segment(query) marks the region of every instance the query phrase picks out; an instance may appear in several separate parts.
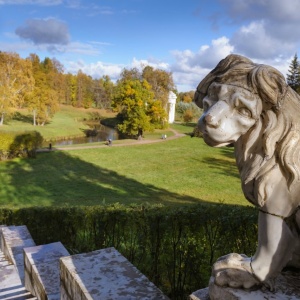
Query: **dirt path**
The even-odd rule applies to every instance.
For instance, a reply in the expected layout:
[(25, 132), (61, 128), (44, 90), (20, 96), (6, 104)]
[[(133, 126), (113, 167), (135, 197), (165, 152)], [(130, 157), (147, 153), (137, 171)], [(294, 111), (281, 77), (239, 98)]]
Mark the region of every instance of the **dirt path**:
[[(175, 130), (170, 128), (168, 130), (173, 132), (174, 134), (175, 135), (169, 137), (165, 140), (166, 139), (148, 140), (145, 139), (133, 141), (121, 143), (122, 144), (113, 144), (113, 147), (128, 146), (133, 145), (144, 144), (148, 144), (160, 142), (164, 142), (167, 140), (170, 140), (186, 136), (186, 134), (179, 133)], [(61, 151), (77, 150), (86, 149), (108, 147), (108, 146), (104, 144), (99, 145), (90, 145), (90, 144), (85, 146), (71, 147), (54, 147), (50, 150), (47, 148), (42, 149), (38, 149), (37, 152), (42, 152)]]

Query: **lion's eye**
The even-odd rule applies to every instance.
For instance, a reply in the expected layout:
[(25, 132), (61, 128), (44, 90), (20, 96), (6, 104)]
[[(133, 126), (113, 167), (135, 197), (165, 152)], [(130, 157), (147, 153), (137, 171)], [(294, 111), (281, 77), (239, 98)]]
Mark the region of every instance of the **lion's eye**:
[(242, 107), (238, 109), (238, 112), (242, 115), (246, 117), (251, 118), (252, 116), (252, 114), (250, 110), (245, 107)]

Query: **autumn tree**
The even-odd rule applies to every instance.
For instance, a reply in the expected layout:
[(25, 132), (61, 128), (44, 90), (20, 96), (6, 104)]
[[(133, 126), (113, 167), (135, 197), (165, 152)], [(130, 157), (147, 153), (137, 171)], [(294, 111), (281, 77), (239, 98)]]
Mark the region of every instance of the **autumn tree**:
[(299, 92), (300, 86), (300, 67), (297, 55), (297, 53), (296, 53), (293, 58), (289, 67), (287, 77), (287, 82), (289, 86), (297, 92)]
[(180, 92), (178, 96), (179, 96), (179, 101), (186, 103), (191, 103), (193, 100), (195, 91), (194, 93), (194, 91), (190, 91), (188, 92)]
[(66, 85), (64, 73), (64, 67), (58, 60), (54, 58), (50, 59), (51, 58), (46, 57), (42, 63), (42, 68), (45, 74), (49, 88), (55, 91), (56, 96), (59, 103), (62, 103), (64, 100)]
[(101, 78), (97, 80), (94, 80), (94, 95), (95, 103), (96, 107), (100, 108), (104, 108), (107, 109), (111, 107), (112, 96), (114, 87), (114, 83), (111, 80), (109, 76), (106, 75)]
[(59, 110), (58, 93), (53, 87), (52, 76), (52, 63), (46, 58), (42, 63), (39, 58), (36, 54), (30, 54), (29, 60), (31, 60), (35, 82), (34, 88), (30, 95), (27, 96), (27, 107), (32, 111), (33, 115), (33, 126), (40, 125), (42, 126), (53, 117), (54, 113)]
[(32, 66), (30, 60), (20, 58), (18, 54), (5, 52), (0, 52), (0, 125), (3, 125), (5, 115), (10, 113), (14, 108), (21, 107), (23, 103), (24, 98), (26, 94), (33, 90), (34, 83), (34, 79), (32, 73)]
[(120, 123), (118, 126), (118, 130), (123, 133), (132, 136), (137, 135), (142, 136), (144, 131), (151, 130), (152, 126), (151, 122), (151, 117), (147, 113), (147, 105), (154, 100), (154, 95), (149, 84), (146, 80), (130, 79), (123, 79), (119, 80), (116, 86), (113, 97), (112, 106), (117, 113), (118, 111), (118, 116)]
[(92, 77), (87, 75), (80, 70), (79, 70), (77, 74), (77, 80), (76, 101), (76, 106), (78, 107), (82, 107), (87, 108), (91, 107), (94, 101), (93, 88), (93, 81)]
[(169, 72), (159, 69), (155, 69), (151, 66), (147, 66), (143, 69), (142, 74), (142, 78), (146, 80), (151, 86), (151, 88), (154, 93), (154, 98), (157, 100), (161, 101), (163, 107), (166, 109), (167, 107), (169, 92), (175, 89), (171, 71)]
[(162, 129), (167, 127), (167, 118), (168, 116), (166, 111), (162, 105), (162, 102), (158, 100), (154, 99), (152, 99), (147, 102), (146, 113), (150, 118), (150, 122), (154, 128), (158, 129)]
[(121, 73), (120, 75), (120, 79), (123, 80), (140, 80), (142, 79), (142, 75), (140, 71), (136, 68), (128, 69), (124, 68)]
[(77, 76), (70, 73), (68, 73), (64, 75), (65, 81), (65, 92), (64, 99), (63, 103), (67, 105), (77, 106), (76, 105), (76, 100), (77, 82)]

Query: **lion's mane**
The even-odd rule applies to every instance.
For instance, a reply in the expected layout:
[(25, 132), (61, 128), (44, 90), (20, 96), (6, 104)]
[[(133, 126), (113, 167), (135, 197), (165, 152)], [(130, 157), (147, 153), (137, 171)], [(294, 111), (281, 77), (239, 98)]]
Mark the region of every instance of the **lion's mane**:
[[(203, 98), (206, 96), (208, 88), (213, 82), (231, 85), (246, 89), (255, 95), (256, 101), (261, 101), (262, 107), (262, 113), (254, 126), (244, 135), (239, 138), (235, 144), (235, 149), (237, 165), (240, 173), (243, 185), (243, 190), (247, 199), (256, 205), (263, 206), (268, 197), (267, 176), (275, 168), (279, 167), (287, 182), (288, 189), (292, 189), (295, 184), (300, 181), (300, 135), (299, 131), (300, 123), (300, 97), (286, 84), (284, 76), (278, 71), (272, 67), (265, 65), (252, 63), (252, 61), (242, 56), (233, 54), (228, 56), (219, 63), (198, 85), (194, 100), (198, 106), (202, 107)], [(258, 194), (257, 199), (254, 195), (254, 184), (258, 185)]]

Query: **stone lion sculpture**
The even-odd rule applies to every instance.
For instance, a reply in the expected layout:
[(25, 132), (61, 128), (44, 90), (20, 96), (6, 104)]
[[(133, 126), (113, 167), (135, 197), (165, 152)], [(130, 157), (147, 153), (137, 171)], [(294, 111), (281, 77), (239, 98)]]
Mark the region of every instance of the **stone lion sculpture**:
[(212, 276), (215, 285), (239, 288), (250, 288), (257, 285), (267, 286), (271, 291), (274, 287), (274, 280), (284, 267), (290, 266), (300, 269), (300, 212), (299, 207), (300, 195), (300, 97), (286, 83), (285, 79), (281, 73), (272, 67), (253, 63), (250, 59), (237, 55), (229, 55), (218, 64), (198, 85), (194, 100), (204, 111), (198, 123), (205, 142), (210, 146), (217, 147), (229, 145), (234, 145), (237, 166), (240, 174), (243, 192), (247, 200), (259, 208), (258, 227), (258, 243), (256, 253), (251, 257), (234, 253), (219, 258), (213, 267)]

